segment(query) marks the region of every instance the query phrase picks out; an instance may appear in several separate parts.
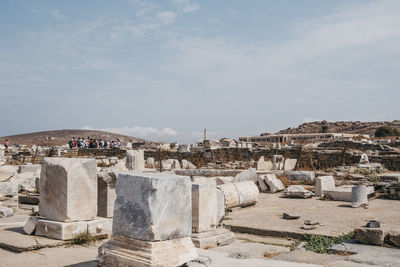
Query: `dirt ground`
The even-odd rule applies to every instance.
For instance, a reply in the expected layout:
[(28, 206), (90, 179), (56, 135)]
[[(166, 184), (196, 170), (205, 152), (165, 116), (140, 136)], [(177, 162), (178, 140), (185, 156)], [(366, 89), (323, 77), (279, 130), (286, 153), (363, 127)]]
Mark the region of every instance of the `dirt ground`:
[[(319, 234), (329, 236), (337, 236), (343, 233), (348, 233), (359, 227), (363, 226), (370, 220), (380, 220), (382, 229), (393, 230), (399, 230), (400, 212), (400, 201), (396, 200), (382, 199), (370, 200), (368, 209), (362, 208), (351, 208), (349, 202), (331, 201), (325, 201), (318, 198), (304, 199), (297, 199), (281, 198), (282, 194), (267, 194), (263, 193), (259, 195), (259, 202), (254, 206), (232, 211), (228, 216), (224, 223), (228, 225), (241, 227), (250, 229), (259, 229), (267, 232), (292, 233), (300, 235), (307, 233), (312, 234)], [(314, 230), (304, 230), (299, 227), (304, 226), (304, 220), (311, 220), (319, 223), (323, 225)], [(299, 220), (286, 220), (282, 219), (283, 212), (300, 216)]]

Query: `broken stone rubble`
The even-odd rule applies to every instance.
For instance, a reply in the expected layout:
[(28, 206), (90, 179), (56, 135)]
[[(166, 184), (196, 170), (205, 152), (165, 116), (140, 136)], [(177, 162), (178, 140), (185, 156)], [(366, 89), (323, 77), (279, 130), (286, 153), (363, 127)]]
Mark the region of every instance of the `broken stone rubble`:
[(314, 194), (314, 193), (308, 190), (304, 189), (304, 187), (300, 185), (289, 185), (284, 191), (284, 196), (291, 198), (310, 198), (315, 195)]

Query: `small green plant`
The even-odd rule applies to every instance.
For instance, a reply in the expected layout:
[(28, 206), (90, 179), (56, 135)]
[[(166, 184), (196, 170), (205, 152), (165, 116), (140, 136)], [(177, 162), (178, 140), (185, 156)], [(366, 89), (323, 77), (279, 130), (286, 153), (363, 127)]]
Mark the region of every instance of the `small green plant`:
[(232, 209), (227, 209), (225, 212), (225, 217), (227, 218), (232, 211)]
[(230, 231), (231, 231), (231, 226), (230, 225), (222, 224), (221, 223), (221, 227), (222, 227)]
[(71, 243), (74, 244), (93, 244), (96, 240), (97, 239), (88, 232), (83, 232), (74, 236), (74, 237)]
[(304, 237), (305, 242), (306, 240), (306, 244), (304, 247), (306, 250), (311, 251), (322, 254), (324, 253), (331, 254), (332, 252), (329, 248), (334, 245), (339, 244), (347, 240), (353, 239), (354, 237), (354, 232), (349, 232), (351, 233), (341, 235), (338, 237), (327, 237), (320, 235), (315, 235), (305, 234)]
[(368, 176), (367, 174), (367, 179), (369, 182), (376, 183), (382, 180), (381, 179), (377, 174), (369, 174)]

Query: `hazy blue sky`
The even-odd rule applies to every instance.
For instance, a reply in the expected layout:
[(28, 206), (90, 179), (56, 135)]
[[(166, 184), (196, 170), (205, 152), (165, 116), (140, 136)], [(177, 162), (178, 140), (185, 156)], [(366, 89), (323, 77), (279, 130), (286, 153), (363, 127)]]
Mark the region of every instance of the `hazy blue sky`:
[(266, 131), (272, 132), (311, 120), (391, 120), (400, 118), (400, 1), (300, 0), (196, 0), (147, 1), (143, 0), (71, 0), (65, 1), (1, 0), (0, 8), (0, 136), (41, 130), (90, 128), (111, 130), (135, 136), (168, 141), (192, 142), (201, 138), (203, 128), (207, 128), (212, 137), (256, 135)]

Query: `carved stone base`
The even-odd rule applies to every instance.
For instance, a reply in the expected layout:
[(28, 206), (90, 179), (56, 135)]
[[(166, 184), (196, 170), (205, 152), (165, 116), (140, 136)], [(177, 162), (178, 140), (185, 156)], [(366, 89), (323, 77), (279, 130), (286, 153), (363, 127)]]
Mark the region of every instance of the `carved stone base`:
[(180, 266), (187, 262), (188, 262), (197, 258), (197, 254), (196, 249), (191, 241), (190, 237), (181, 238), (163, 241), (144, 241), (117, 235), (114, 235), (108, 242), (99, 247), (98, 266), (108, 266), (112, 267), (123, 266), (138, 266), (142, 267), (153, 266)]
[(98, 217), (94, 220), (87, 221), (67, 222), (60, 222), (47, 220), (43, 219), (39, 219), (36, 226), (36, 230), (35, 235), (47, 237), (62, 240), (69, 240), (73, 239), (75, 235), (82, 233), (87, 232), (94, 236), (100, 236), (111, 235), (112, 229), (112, 218), (102, 218)]
[(206, 249), (230, 244), (234, 242), (235, 241), (235, 237), (234, 233), (231, 232), (226, 229), (222, 228), (217, 228), (216, 230), (206, 231), (208, 232), (196, 233), (192, 233), (192, 240), (194, 245), (199, 248)]

